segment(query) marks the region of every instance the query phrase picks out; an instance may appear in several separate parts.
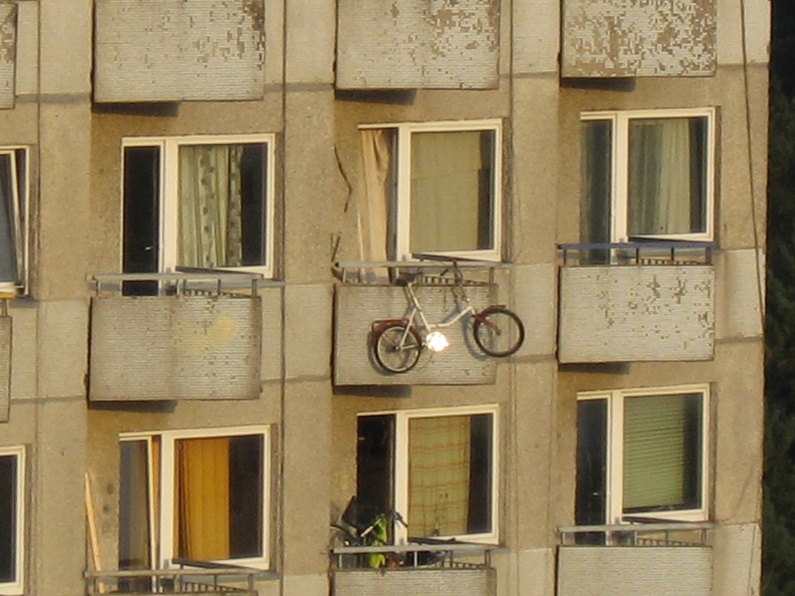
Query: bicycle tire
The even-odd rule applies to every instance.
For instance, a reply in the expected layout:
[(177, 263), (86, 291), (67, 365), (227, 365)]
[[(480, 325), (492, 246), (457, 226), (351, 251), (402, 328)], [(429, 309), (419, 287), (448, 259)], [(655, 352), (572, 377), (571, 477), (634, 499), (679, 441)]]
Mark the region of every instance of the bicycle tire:
[(388, 372), (397, 373), (407, 372), (415, 366), (419, 358), (422, 347), (422, 342), (415, 328), (409, 327), (404, 346), (399, 345), (407, 329), (405, 324), (394, 323), (383, 327), (375, 332), (373, 339), (374, 356), (378, 364)]
[(493, 306), (485, 309), (475, 316), (472, 331), (476, 344), (485, 354), (495, 357), (506, 357), (515, 353), (523, 344), (525, 336), (524, 326), (520, 318), (514, 312), (507, 308), (499, 306)]

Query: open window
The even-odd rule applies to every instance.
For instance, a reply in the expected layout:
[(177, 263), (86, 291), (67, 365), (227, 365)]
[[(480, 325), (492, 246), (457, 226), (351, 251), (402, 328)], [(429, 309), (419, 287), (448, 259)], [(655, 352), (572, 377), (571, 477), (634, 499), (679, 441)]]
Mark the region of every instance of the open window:
[(370, 261), (392, 259), (405, 260), (418, 253), (423, 253), (499, 261), (501, 252), (501, 124), (498, 120), (477, 122), (413, 123), (362, 127), (364, 206), (363, 259)]
[(715, 117), (713, 108), (704, 109), (590, 113), (582, 115), (581, 208), (581, 241), (591, 243), (625, 242), (644, 239), (702, 241), (713, 241), (714, 195), (713, 189)]
[(268, 478), (269, 434), (265, 428), (197, 432), (170, 432), (148, 436), (122, 437), (120, 449), (119, 569), (146, 569), (172, 566), (174, 558), (196, 561), (220, 561), (263, 567), (268, 566)]
[(24, 290), (26, 283), (26, 217), (28, 178), (27, 150), (23, 148), (0, 148), (0, 295), (6, 296), (15, 294)]
[(647, 519), (701, 521), (706, 519), (707, 467), (707, 429), (708, 391), (706, 386), (634, 390), (620, 390), (582, 394), (578, 396), (578, 426), (576, 524), (581, 525), (600, 525)]
[(396, 527), (395, 531), (413, 537), (452, 537), (492, 542), (497, 541), (497, 519), (496, 408), (458, 408), (450, 410), (411, 411), (359, 416), (358, 423), (357, 481), (358, 502), (361, 508), (378, 514), (394, 509), (406, 519), (409, 528)]
[(177, 137), (154, 139), (125, 139), (123, 146), (123, 192), (124, 214), (123, 237), (123, 267), (125, 273), (144, 273), (192, 268), (252, 271), (271, 276), (273, 272), (273, 135), (239, 135), (232, 137)]
[(24, 479), (24, 450), (20, 448), (0, 448), (0, 594), (17, 595), (24, 591), (23, 565), (24, 547), (23, 543)]

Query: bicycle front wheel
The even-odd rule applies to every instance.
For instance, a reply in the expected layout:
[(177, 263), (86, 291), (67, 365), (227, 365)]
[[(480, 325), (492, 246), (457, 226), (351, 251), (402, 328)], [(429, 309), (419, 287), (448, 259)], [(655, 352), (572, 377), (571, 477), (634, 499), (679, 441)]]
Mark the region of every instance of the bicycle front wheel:
[(496, 357), (506, 357), (515, 353), (521, 346), (524, 340), (525, 334), (524, 326), (518, 315), (505, 307), (493, 306), (485, 309), (474, 317), (473, 332), (475, 341), (478, 346), (485, 354)]
[(418, 360), (422, 346), (422, 342), (416, 330), (403, 324), (392, 324), (377, 330), (373, 338), (374, 354), (376, 360), (381, 367), (390, 372), (397, 373), (406, 372), (415, 366)]

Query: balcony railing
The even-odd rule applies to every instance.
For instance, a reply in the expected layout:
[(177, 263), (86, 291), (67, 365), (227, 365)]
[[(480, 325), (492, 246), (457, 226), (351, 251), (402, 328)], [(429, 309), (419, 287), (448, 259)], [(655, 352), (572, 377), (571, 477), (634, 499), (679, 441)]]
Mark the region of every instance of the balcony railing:
[[(491, 552), (495, 547), (490, 545), (463, 543), (445, 543), (428, 539), (428, 543), (379, 546), (338, 547), (331, 550), (333, 578), (333, 596), (396, 596), (407, 594), (449, 593), (458, 596), (496, 596), (496, 571), (491, 565)], [(376, 569), (367, 567), (367, 555), (384, 554), (387, 564)]]
[(429, 350), (422, 350), (419, 361), (411, 370), (398, 374), (387, 372), (375, 362), (371, 342), (372, 325), (375, 321), (405, 318), (410, 305), (404, 288), (393, 283), (409, 273), (426, 315), (431, 322), (448, 321), (456, 311), (455, 279), (451, 271), (455, 264), (464, 275), (464, 287), (476, 310), (494, 303), (497, 298), (496, 269), (503, 267), (500, 263), (473, 261), (434, 260), (366, 262), (340, 262), (335, 265), (335, 273), (339, 281), (335, 290), (335, 313), (334, 376), (336, 385), (493, 384), (496, 378), (496, 362), (478, 350), (468, 326), (468, 316), (443, 331), (449, 342), (449, 348), (435, 354)]
[(558, 355), (560, 363), (596, 363), (605, 362), (707, 360), (713, 358), (715, 327), (715, 274), (712, 259), (715, 246), (710, 243), (674, 242), (639, 242), (618, 244), (564, 244), (559, 246), (561, 257)]
[(586, 525), (559, 528), (558, 569), (558, 596), (612, 596), (616, 594), (654, 596), (668, 596), (672, 594), (687, 594), (691, 596), (712, 596), (712, 560), (711, 533), (714, 523), (657, 522), (608, 525)]
[(190, 273), (102, 275), (91, 278), (95, 291), (91, 307), (90, 400), (95, 401), (133, 401), (199, 399), (255, 399), (259, 396), (262, 353), (262, 305), (258, 290), (263, 282), (258, 274), (215, 272)]
[(207, 596), (258, 596), (258, 592), (255, 588), (255, 578), (260, 572), (259, 570), (240, 567), (219, 565), (215, 566), (195, 563), (209, 568), (183, 568), (164, 570), (130, 570), (92, 571), (86, 572), (86, 596), (97, 596), (103, 594), (124, 594), (128, 596), (141, 596), (153, 594), (164, 596), (180, 596), (190, 594), (203, 594)]

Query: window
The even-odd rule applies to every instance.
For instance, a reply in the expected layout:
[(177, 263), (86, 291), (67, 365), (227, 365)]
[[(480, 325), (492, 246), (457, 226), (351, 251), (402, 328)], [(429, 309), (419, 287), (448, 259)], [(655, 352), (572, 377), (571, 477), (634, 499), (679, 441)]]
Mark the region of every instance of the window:
[(14, 294), (26, 286), (26, 216), (28, 179), (27, 162), (27, 150), (23, 148), (0, 148), (0, 294)]
[(23, 590), (23, 562), (24, 548), (22, 544), (24, 491), (24, 450), (20, 448), (1, 448), (0, 453), (0, 594), (21, 594)]
[(623, 242), (640, 239), (710, 241), (713, 237), (713, 202), (714, 109), (693, 110), (594, 113), (582, 116), (581, 207), (581, 241), (594, 243)]
[(125, 139), (123, 149), (123, 191), (124, 213), (123, 238), (123, 268), (127, 273), (142, 273), (190, 268), (244, 270), (273, 275), (273, 135), (248, 135), (225, 138), (215, 137), (188, 137), (157, 139)]
[[(429, 411), (412, 411), (360, 416), (358, 420), (357, 493), (360, 509), (374, 513), (396, 510), (407, 520), (409, 535), (419, 537), (437, 536), (456, 537), (493, 542), (497, 540), (496, 408)], [(394, 530), (400, 534), (406, 531), (399, 525)]]
[(577, 525), (597, 525), (629, 521), (632, 517), (675, 520), (703, 520), (706, 516), (706, 468), (707, 388), (703, 386), (648, 390), (622, 390), (582, 394), (578, 398), (578, 430), (576, 520)]
[(174, 557), (202, 561), (231, 561), (237, 564), (268, 566), (268, 471), (269, 435), (265, 428), (203, 432), (170, 432), (156, 435), (123, 437), (120, 446), (119, 568), (127, 569), (167, 568)]
[(410, 259), (412, 254), (425, 253), (495, 260), (500, 260), (501, 230), (501, 125), (499, 121), (386, 125), (362, 129), (364, 168), (365, 208), (368, 232), (363, 242), (366, 260)]

